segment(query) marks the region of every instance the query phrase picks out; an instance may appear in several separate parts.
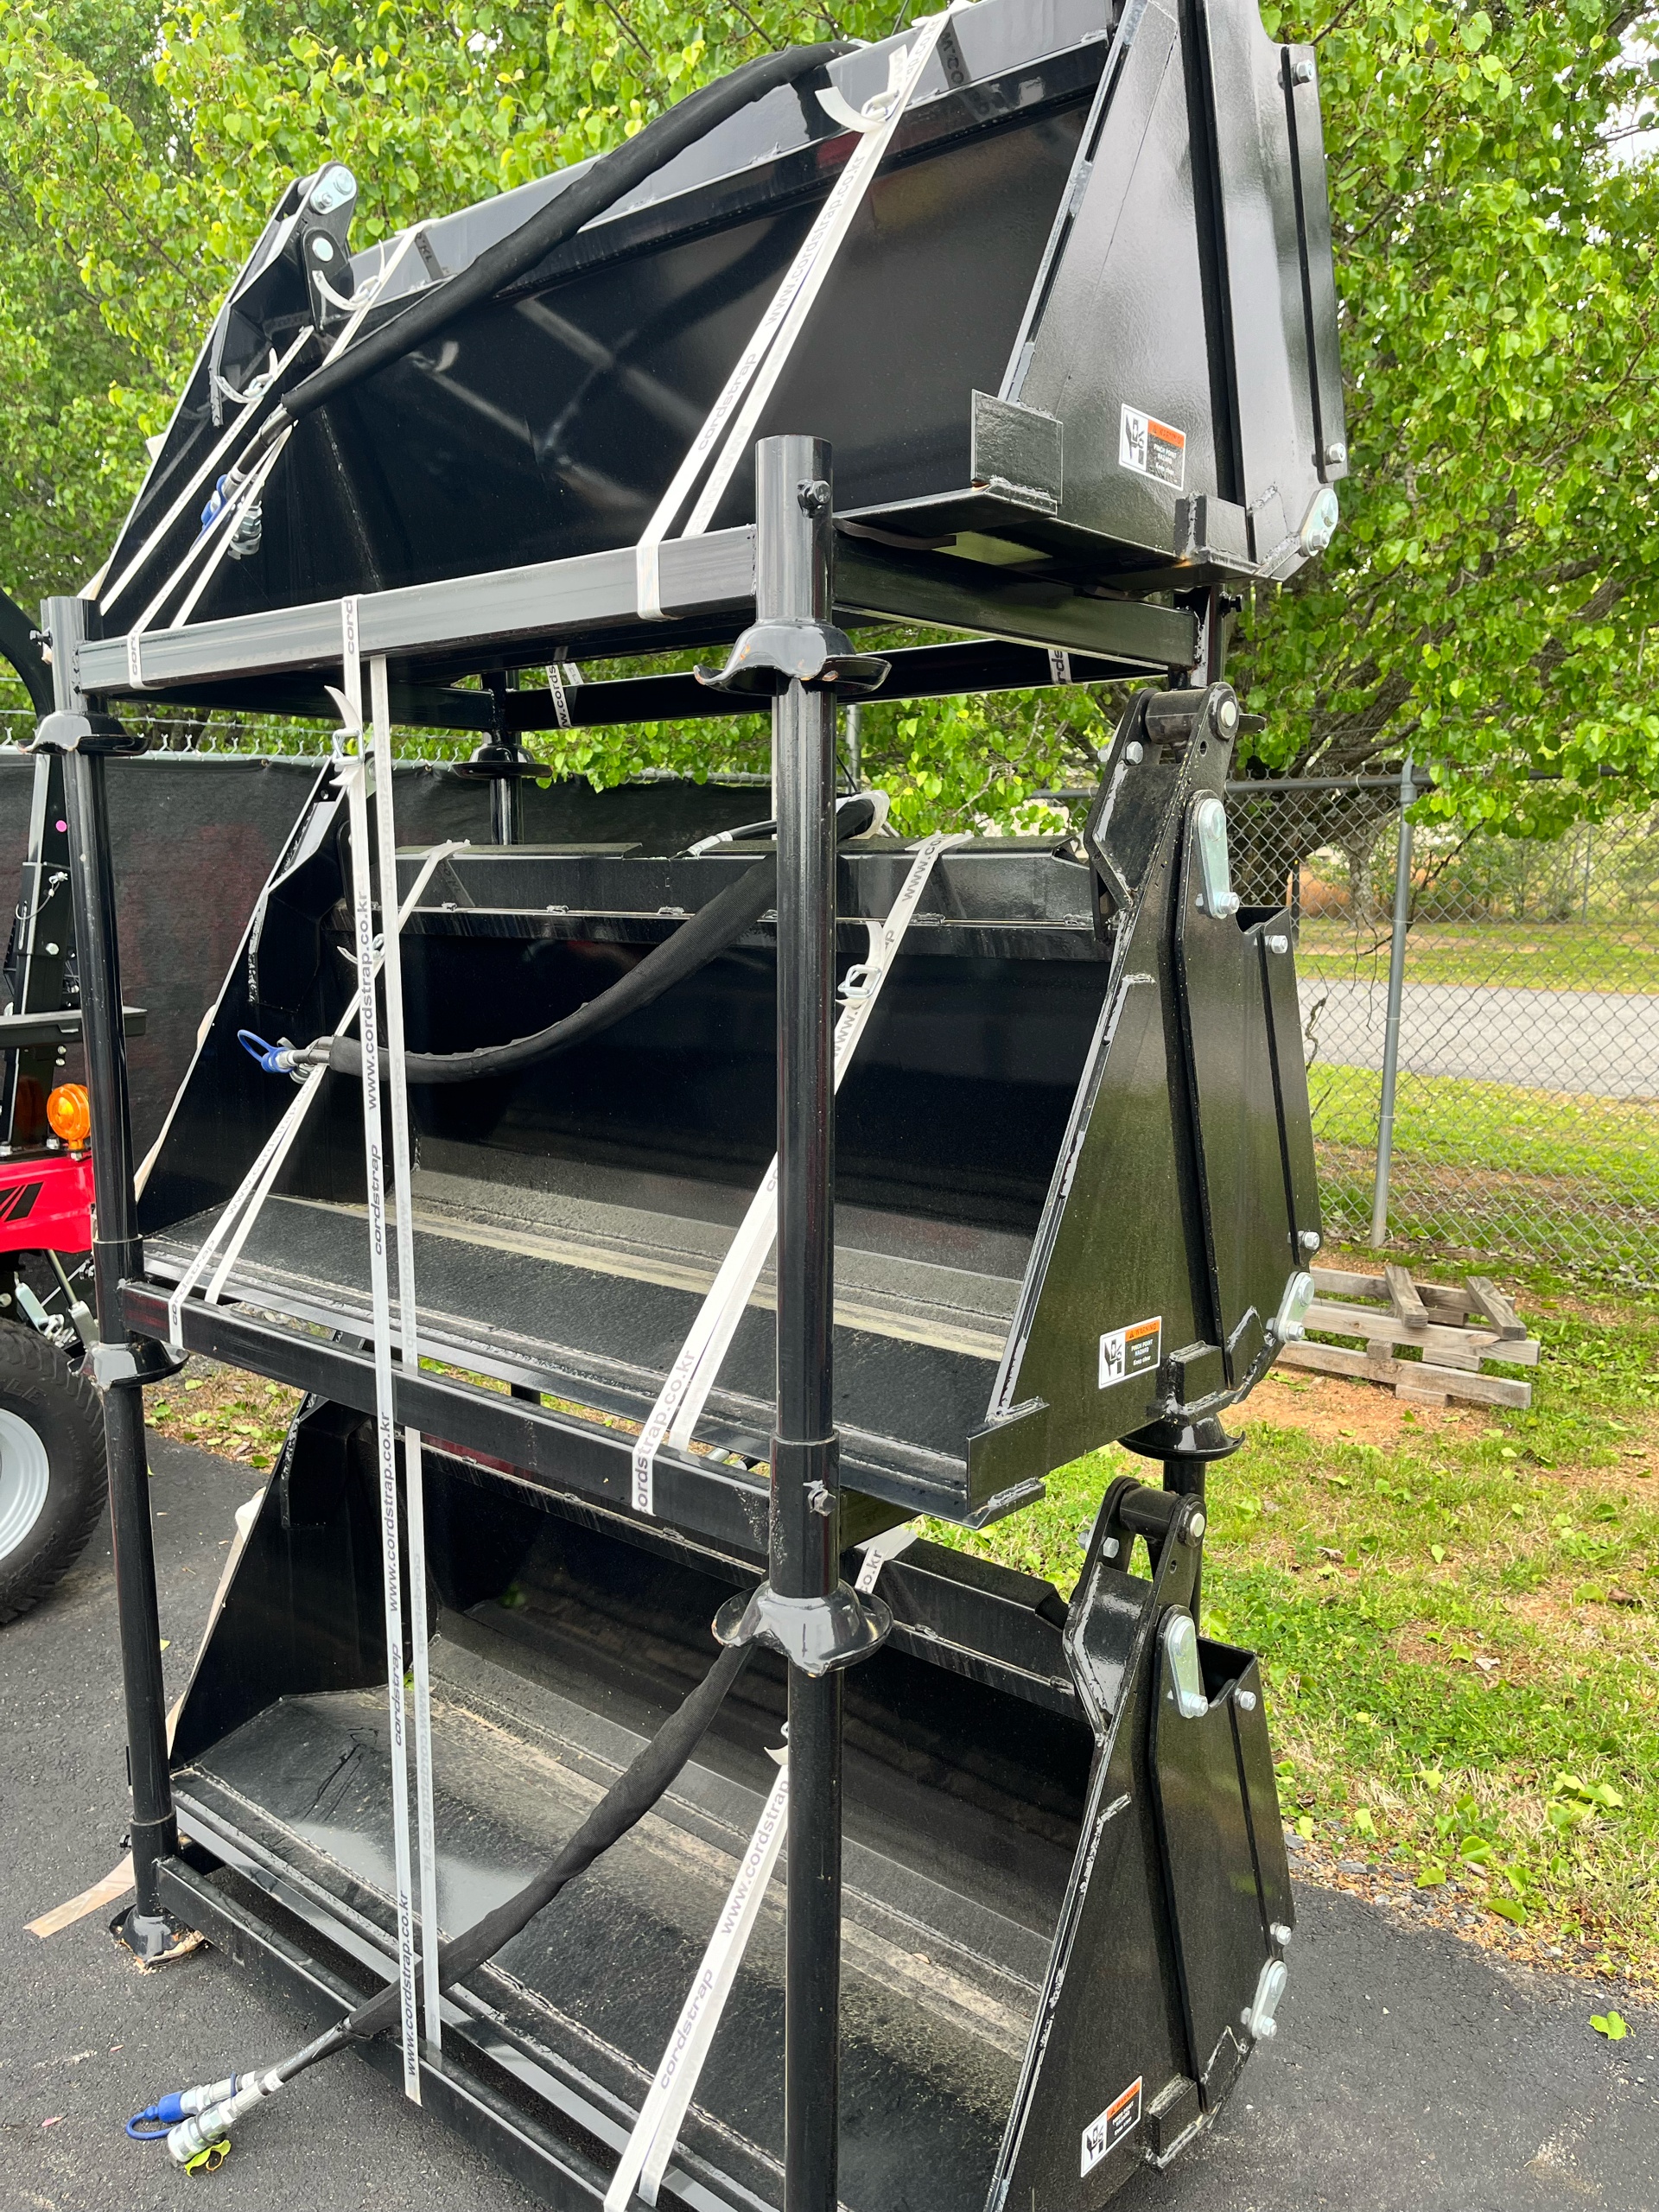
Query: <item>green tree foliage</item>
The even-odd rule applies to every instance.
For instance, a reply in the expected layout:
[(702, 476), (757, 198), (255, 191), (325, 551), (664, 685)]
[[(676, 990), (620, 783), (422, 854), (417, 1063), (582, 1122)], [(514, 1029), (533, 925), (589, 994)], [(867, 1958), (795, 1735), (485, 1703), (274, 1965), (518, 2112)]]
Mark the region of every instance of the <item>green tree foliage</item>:
[[(1285, 591), (1255, 593), (1240, 619), (1236, 671), (1269, 725), (1253, 744), (1265, 769), (1363, 766), (1410, 748), (1460, 769), (1435, 805), (1496, 826), (1544, 831), (1659, 780), (1659, 720), (1643, 697), (1644, 639), (1659, 619), (1659, 541), (1653, 512), (1655, 175), (1609, 157), (1607, 140), (1642, 111), (1648, 86), (1637, 17), (1601, 0), (1543, 0), (1508, 11), (1397, 0), (1267, 1), (1268, 29), (1317, 44), (1329, 144), (1354, 470), (1335, 547)], [(359, 176), (359, 244), (615, 143), (692, 86), (789, 39), (886, 35), (896, 0), (689, 8), (673, 0), (258, 0), (194, 7), (173, 0), (14, 0), (0, 15), (0, 577), (25, 599), (79, 584), (108, 545), (219, 300), (288, 179), (332, 152)], [(1033, 791), (1087, 777), (1116, 702), (1083, 690), (868, 712), (866, 769), (892, 788), (905, 826), (1018, 816)], [(604, 781), (643, 756), (695, 771), (757, 760), (756, 725), (575, 736), (549, 764)]]
[(1648, 73), (1631, 11), (1583, 0), (1488, 10), (1365, 0), (1320, 0), (1313, 8), (1263, 9), (1270, 31), (1318, 43), (1343, 313), (1353, 479), (1342, 488), (1346, 522), (1329, 555), (1277, 595), (1257, 594), (1243, 623), (1242, 671), (1253, 705), (1271, 716), (1257, 753), (1273, 768), (1370, 766), (1408, 747), (1454, 770), (1432, 807), (1475, 823), (1547, 834), (1659, 782), (1659, 721), (1643, 685), (1644, 640), (1659, 617), (1654, 245), (1659, 201), (1656, 168), (1610, 159), (1607, 142), (1648, 111)]

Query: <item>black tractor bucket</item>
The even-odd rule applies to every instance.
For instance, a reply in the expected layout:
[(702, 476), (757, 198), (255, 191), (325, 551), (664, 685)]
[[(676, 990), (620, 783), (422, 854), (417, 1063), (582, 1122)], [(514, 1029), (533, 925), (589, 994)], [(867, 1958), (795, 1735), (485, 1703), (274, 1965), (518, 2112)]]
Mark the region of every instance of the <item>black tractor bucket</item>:
[[(1109, 1489), (1069, 1610), (1051, 1585), (922, 1541), (885, 1565), (878, 1587), (894, 1624), (882, 1650), (846, 1676), (841, 2088), (841, 2199), (861, 2209), (1095, 2205), (1147, 2158), (1162, 2164), (1219, 2104), (1256, 2037), (1270, 2031), (1293, 1916), (1256, 1662), (1192, 1632), (1203, 1520), (1195, 1500), (1121, 1480)], [(279, 1963), (297, 1939), (318, 1988), (346, 1999), (391, 1970), (392, 1843), (375, 1475), (362, 1423), (322, 1406), (298, 1422), (191, 1689), (175, 1740), (179, 1817), (219, 1870), (188, 1885), (188, 1917), (242, 1956)], [(429, 1555), (441, 1600), (431, 1655), (440, 1916), (446, 1930), (470, 1926), (550, 1857), (707, 1666), (712, 1615), (759, 1575), (759, 1560), (639, 1527), (522, 1481), (505, 1486), (447, 1453), (428, 1458)], [(448, 2095), (478, 2101), (539, 2187), (559, 2165), (581, 2179), (569, 2202), (602, 2196), (773, 1784), (786, 1703), (783, 1661), (758, 1658), (670, 1796), (577, 1886), (454, 1996), (445, 2021)], [(760, 1915), (664, 2184), (671, 2202), (736, 2207), (782, 2201), (784, 1897), (775, 1889)]]
[[(1227, 782), (1242, 718), (1224, 673), (1229, 581), (1283, 579), (1328, 542), (1344, 460), (1313, 56), (1264, 38), (1253, 0), (980, 0), (871, 48), (766, 56), (595, 163), (352, 256), (353, 179), (335, 162), (294, 185), (226, 306), (94, 603), (49, 602), (57, 704), (38, 741), (64, 754), (99, 1161), (100, 1329), (134, 1763), (134, 1949), (153, 1955), (187, 1923), (289, 1988), (329, 2032), (179, 2120), (173, 2155), (209, 2160), (252, 2106), (351, 2040), (565, 2207), (673, 2202), (689, 2212), (1087, 2212), (1214, 2117), (1281, 1999), (1293, 1913), (1255, 1659), (1200, 1635), (1205, 1470), (1237, 1444), (1222, 1421), (1303, 1325), (1319, 1231), (1288, 913), (1240, 903), (1228, 862)], [(155, 697), (334, 721), (340, 737), (257, 907), (136, 1203), (124, 1118), (103, 778), (122, 700)], [(837, 715), (861, 701), (1136, 682), (1084, 818), (1046, 836), (896, 837), (881, 793), (836, 791)], [(169, 1744), (163, 1728), (133, 1344), (194, 1350), (302, 1388), (306, 1400), (229, 1574)], [(590, 836), (537, 829), (526, 731), (769, 712), (773, 781), (746, 821), (622, 793)], [(1039, 1501), (1054, 1471), (1118, 1440), (1161, 1468), (1161, 1488), (1105, 1474), (1075, 1594), (977, 1557), (964, 1539)], [(397, 836), (392, 723), (477, 731), (492, 842)], [(594, 661), (690, 647), (705, 664), (603, 675)], [(955, 635), (893, 648), (894, 621)]]
[[(1249, 1389), (1281, 1344), (1319, 1224), (1287, 915), (1232, 909), (1223, 793), (1230, 746), (1200, 691), (1141, 700), (1120, 734), (1083, 842), (979, 838), (939, 854), (836, 1100), (835, 1408), (844, 1484), (869, 1501), (860, 1531), (918, 1512), (977, 1527), (1034, 1499), (1052, 1468), (1159, 1419), (1211, 1414)], [(470, 1084), (411, 1087), (415, 1270), (427, 1357), (607, 1418), (646, 1421), (775, 1152), (776, 931), (764, 919), (695, 975), (573, 1052)], [(440, 1055), (540, 1033), (632, 969), (772, 849), (764, 842), (664, 860), (580, 850), (471, 848), (399, 863), (403, 896), (427, 876), (404, 929), (411, 1050)], [(242, 1031), (327, 1036), (351, 1001), (339, 798), (321, 788), (257, 914), (149, 1179), (143, 1215), (151, 1273), (183, 1277), (290, 1098), (237, 1045)], [(367, 1334), (371, 1302), (360, 1113), (348, 1084), (330, 1084), (240, 1248), (227, 1289), (246, 1303)], [(767, 1459), (774, 1390), (773, 1298), (768, 1269), (740, 1319), (690, 1447), (660, 1445), (652, 1483), (672, 1516), (717, 1540), (764, 1544), (768, 1493), (742, 1463)], [(916, 855), (891, 837), (857, 837), (840, 849), (836, 964), (843, 1002), (869, 967), (870, 929), (892, 908)], [(628, 1503), (633, 1478), (620, 1450), (595, 1500)]]
[[(964, 563), (1052, 563), (1138, 594), (1229, 575), (1284, 578), (1327, 543), (1347, 461), (1313, 49), (1269, 41), (1251, 0), (1211, 0), (1192, 12), (1161, 0), (985, 0), (953, 16), (933, 48), (875, 180), (815, 264), (816, 305), (753, 416), (751, 436), (811, 426), (835, 450), (843, 606), (944, 624)], [(334, 271), (345, 261), (356, 181), (336, 163), (289, 192), (226, 302), (108, 567), (99, 603), (111, 633), (143, 624), (145, 682), (168, 685), (203, 664), (166, 625), (181, 607), (200, 623), (474, 575), (626, 549), (660, 531), (659, 500), (763, 319), (857, 141), (846, 119), (880, 102), (906, 35), (852, 54), (819, 48), (760, 99), (742, 105), (551, 251), (564, 198), (604, 194), (596, 172), (562, 172), (356, 254), (321, 291), (307, 257), (325, 244)], [(227, 560), (200, 543), (199, 474), (224, 467), (226, 425), (268, 412), (280, 386), (288, 424), (281, 461), (250, 507)], [(661, 563), (659, 618), (697, 638), (712, 577), (671, 531)], [(718, 536), (756, 514), (748, 445), (696, 528)], [(498, 591), (489, 627), (532, 635), (546, 626), (546, 601)], [(308, 311), (326, 343), (292, 359)], [(1156, 614), (1142, 607), (1123, 641), (1156, 635)], [(1090, 651), (1086, 625), (1057, 641)], [(639, 650), (605, 623), (610, 650)], [(1004, 633), (1051, 640), (1032, 622)]]

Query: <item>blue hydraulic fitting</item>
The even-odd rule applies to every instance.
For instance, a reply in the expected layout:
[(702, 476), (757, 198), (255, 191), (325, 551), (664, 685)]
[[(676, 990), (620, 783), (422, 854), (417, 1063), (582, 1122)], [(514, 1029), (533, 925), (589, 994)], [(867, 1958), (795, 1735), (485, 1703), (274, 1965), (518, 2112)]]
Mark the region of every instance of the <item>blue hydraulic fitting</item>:
[(135, 2141), (162, 2140), (181, 2122), (251, 2086), (259, 2079), (254, 2073), (249, 2073), (170, 2094), (132, 2117), (125, 2124), (125, 2133)]
[(201, 513), (200, 530), (203, 534), (211, 527), (215, 518), (225, 505), (227, 496), (228, 474), (221, 474), (218, 479), (213, 491)]
[(187, 2092), (180, 2101), (181, 2107), (188, 2102), (192, 2108), (166, 2135), (168, 2154), (175, 2163), (190, 2171), (213, 2171), (228, 2152), (232, 2126), (248, 2112), (282, 2086), (276, 2070), (265, 2075), (246, 2074), (203, 2089)]
[(238, 1040), (264, 1071), (272, 1074), (289, 1074), (300, 1080), (299, 1071), (305, 1064), (305, 1048), (296, 1046), (284, 1039), (274, 1046), (249, 1029), (237, 1032)]

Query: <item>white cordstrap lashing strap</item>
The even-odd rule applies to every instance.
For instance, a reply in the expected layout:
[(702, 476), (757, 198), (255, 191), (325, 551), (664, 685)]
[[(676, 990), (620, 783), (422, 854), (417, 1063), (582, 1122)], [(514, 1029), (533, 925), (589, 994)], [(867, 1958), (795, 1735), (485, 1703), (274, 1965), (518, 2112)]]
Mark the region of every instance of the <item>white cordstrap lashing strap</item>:
[(1049, 648), (1048, 652), (1052, 679), (1056, 684), (1069, 685), (1072, 683), (1071, 656), (1068, 650)]
[(583, 681), (580, 668), (572, 663), (556, 662), (546, 664), (546, 672), (557, 725), (562, 730), (573, 727), (569, 691)]
[(183, 1351), (181, 1334), (182, 1310), (190, 1293), (208, 1266), (221, 1241), (240, 1220), (242, 1224), (233, 1242), (237, 1254), (304, 1119), (323, 1071), (314, 1070), (266, 1141), (238, 1187), (219, 1216), (181, 1276), (168, 1301), (168, 1342), (176, 1353)]
[(412, 2101), (421, 2102), (414, 1908), (412, 1897), (404, 1657), (403, 1605), (385, 1195), (385, 1177), (372, 878), (357, 599), (350, 596), (340, 602), (345, 698), (352, 718), (341, 738), (358, 746), (343, 767), (348, 805), (353, 938), (358, 975), (358, 1015), (363, 1069), (362, 1101), (369, 1230), (371, 1307), (376, 1405), (375, 1422), (385, 1621), (402, 2056), (404, 2092)]
[[(225, 1255), (204, 1294), (207, 1303), (217, 1303), (231, 1272), (320, 1090), (327, 1068), (313, 1068), (181, 1277), (168, 1301), (168, 1342), (175, 1353), (182, 1351), (181, 1334), (182, 1310), (191, 1291), (207, 1268), (223, 1238), (232, 1236)], [(466, 841), (453, 841), (432, 849), (398, 913), (399, 930), (415, 908), (439, 864), (457, 851), (465, 849)], [(343, 1011), (333, 1034), (342, 1036), (356, 1020), (358, 1007), (355, 997)]]
[(274, 345), (269, 350), (269, 365), (266, 372), (251, 379), (247, 386), (240, 391), (232, 385), (214, 368), (209, 371), (212, 394), (221, 411), (214, 416), (216, 425), (222, 420), (222, 408), (226, 403), (244, 410), (253, 405), (270, 386), (277, 372), (278, 357)]
[[(300, 1093), (256, 1164), (257, 1179), (219, 1264), (208, 1281), (204, 1295), (206, 1303), (217, 1304), (276, 1179), (281, 1173), (326, 1071), (321, 1068), (311, 1070)], [(176, 1322), (175, 1306), (180, 1313), (195, 1268), (204, 1261), (210, 1248), (207, 1241), (197, 1255), (190, 1274), (181, 1280), (169, 1303), (169, 1325)], [(221, 1229), (232, 1210), (227, 1208), (219, 1225)], [(174, 1342), (177, 1343), (177, 1330), (174, 1325)]]
[(604, 2212), (626, 2212), (636, 2190), (645, 2204), (657, 2203), (659, 2188), (786, 1836), (789, 1777), (785, 1754), (774, 1752), (780, 1768), (616, 2171), (604, 2198)]
[[(774, 1155), (632, 1450), (632, 1503), (638, 1511), (654, 1514), (654, 1460), (665, 1440), (680, 1449), (689, 1444), (775, 1239), (778, 1161)], [(842, 987), (844, 1003), (834, 1038), (834, 1085), (839, 1090), (939, 854), (965, 838), (937, 834), (922, 842), (886, 920), (866, 925), (870, 938), (869, 957), (849, 970)]]
[[(195, 540), (129, 632), (130, 670), (134, 659), (133, 633), (148, 631), (168, 598), (211, 543), (213, 550), (194, 587), (168, 627), (182, 628), (225, 556), (241, 518), (256, 501), (293, 432), (291, 424), (278, 434), (251, 476), (223, 505)], [(244, 434), (244, 424), (238, 421), (215, 447), (213, 454), (196, 471), (102, 603), (107, 608), (140, 570), (147, 558), (234, 440)], [(354, 299), (353, 313), (329, 347), (320, 367), (328, 366), (345, 349), (424, 226), (404, 233), (387, 263)], [(272, 370), (267, 382), (278, 377), (312, 333), (307, 328)]]
[(348, 302), (352, 311), (349, 319), (331, 345), (321, 366), (327, 366), (334, 361), (352, 341), (367, 314), (385, 291), (391, 280), (412, 247), (419, 250), (423, 262), (429, 249), (424, 237), (429, 224), (423, 220), (400, 233), (388, 257), (384, 255), (381, 268)]
[[(371, 702), (376, 792), (376, 818), (383, 931), (387, 1068), (391, 1109), (392, 1179), (397, 1252), (401, 1363), (406, 1374), (419, 1374), (419, 1338), (413, 1226), (412, 1160), (406, 1075), (400, 928), (391, 924), (397, 905), (394, 784), (386, 658), (379, 654), (371, 661)], [(437, 1887), (431, 1731), (423, 1443), (419, 1428), (406, 1425), (403, 1430), (416, 1774), (416, 1808), (424, 2014), (427, 2042), (435, 2052), (442, 2045)]]
[(286, 429), (277, 435), (245, 483), (218, 512), (211, 524), (143, 620), (145, 627), (201, 548), (212, 539), (212, 550), (198, 579), (186, 596), (168, 627), (175, 631), (185, 626), (207, 588), (232, 547), (244, 517), (259, 502), (265, 484), (293, 433)]
[[(130, 584), (193, 497), (196, 497), (235, 442), (248, 436), (245, 422), (235, 419), (204, 461), (194, 471), (144, 543), (99, 601), (100, 613), (106, 611)], [(286, 369), (312, 334), (308, 327), (302, 330), (276, 364), (272, 380)]]
[(686, 525), (685, 536), (702, 535), (749, 442), (750, 437), (933, 52), (951, 9), (919, 25), (913, 42), (892, 56), (889, 86), (855, 125), (864, 132), (649, 523), (636, 548), (638, 614), (645, 620), (662, 620), (660, 548), (722, 437), (727, 440), (711, 478)]
[(873, 1594), (884, 1566), (913, 1544), (920, 1533), (918, 1525), (913, 1522), (898, 1523), (858, 1548), (861, 1560), (853, 1586), (861, 1595)]
[(729, 429), (723, 448), (686, 524), (685, 536), (696, 537), (706, 531), (733, 476), (752, 447), (762, 412), (787, 363), (852, 223), (953, 11), (949, 9), (914, 27), (918, 35), (912, 47), (893, 55), (889, 86), (880, 99), (881, 114), (847, 166), (854, 179), (847, 197), (827, 228), (823, 247), (787, 310), (769, 354)]

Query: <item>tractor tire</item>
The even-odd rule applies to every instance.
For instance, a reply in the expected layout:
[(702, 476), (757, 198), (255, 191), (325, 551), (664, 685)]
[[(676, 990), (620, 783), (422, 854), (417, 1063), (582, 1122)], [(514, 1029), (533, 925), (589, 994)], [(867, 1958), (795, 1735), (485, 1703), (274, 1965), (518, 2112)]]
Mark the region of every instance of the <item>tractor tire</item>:
[(0, 1624), (29, 1611), (65, 1573), (87, 1543), (105, 1506), (107, 1490), (104, 1423), (97, 1392), (57, 1349), (29, 1327), (0, 1322)]

